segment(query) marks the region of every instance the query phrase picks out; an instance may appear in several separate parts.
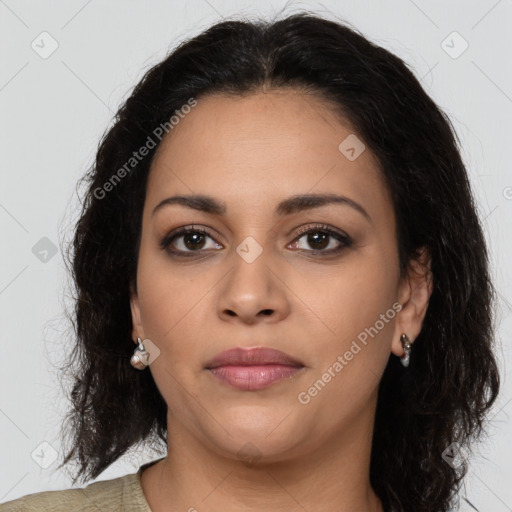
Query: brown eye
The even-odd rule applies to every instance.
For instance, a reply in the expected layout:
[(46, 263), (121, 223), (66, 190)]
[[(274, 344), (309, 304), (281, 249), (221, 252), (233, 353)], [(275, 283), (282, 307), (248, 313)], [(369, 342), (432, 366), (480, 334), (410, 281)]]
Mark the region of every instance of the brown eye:
[[(181, 229), (176, 232), (173, 232), (163, 238), (159, 245), (163, 249), (174, 255), (182, 255), (187, 256), (204, 251), (222, 248), (222, 246), (215, 241), (207, 231), (201, 228), (190, 227)], [(209, 238), (214, 243), (210, 243), (210, 247), (207, 247), (207, 242)]]
[[(330, 254), (338, 252), (352, 244), (352, 240), (346, 235), (338, 232), (326, 226), (313, 226), (300, 231), (299, 235), (292, 244), (292, 248), (303, 250), (307, 252), (326, 254)], [(304, 239), (304, 243), (300, 241)]]
[(317, 232), (315, 233), (311, 233), (307, 235), (307, 242), (312, 248), (316, 250), (320, 250), (325, 249), (328, 245), (331, 235), (324, 233)]
[(183, 240), (183, 244), (186, 248), (190, 250), (199, 249), (203, 248), (205, 240), (205, 235), (201, 233), (187, 233), (182, 236)]

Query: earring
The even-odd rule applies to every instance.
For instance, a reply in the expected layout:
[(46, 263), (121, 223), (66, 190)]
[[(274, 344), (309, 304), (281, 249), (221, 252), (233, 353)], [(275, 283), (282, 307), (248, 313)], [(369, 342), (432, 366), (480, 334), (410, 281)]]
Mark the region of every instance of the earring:
[(146, 351), (141, 339), (142, 338), (137, 338), (138, 345), (135, 349), (133, 354), (130, 360), (131, 365), (135, 368), (139, 370), (143, 370), (147, 367), (149, 358), (149, 353)]
[(411, 344), (409, 339), (407, 335), (404, 333), (401, 334), (400, 340), (405, 353), (404, 356), (400, 357), (401, 362), (404, 367), (408, 367), (410, 359), (411, 348)]

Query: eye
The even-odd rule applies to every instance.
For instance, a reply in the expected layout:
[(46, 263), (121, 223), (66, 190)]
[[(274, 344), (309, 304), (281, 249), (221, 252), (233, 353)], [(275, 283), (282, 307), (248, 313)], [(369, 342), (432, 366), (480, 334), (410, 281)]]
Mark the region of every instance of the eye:
[(336, 231), (328, 226), (324, 225), (317, 225), (315, 226), (308, 226), (299, 230), (299, 235), (292, 244), (293, 248), (304, 250), (301, 246), (301, 240), (305, 239), (304, 245), (309, 245), (313, 250), (305, 250), (305, 252), (310, 252), (314, 254), (329, 254), (338, 253), (346, 247), (350, 247), (352, 243), (351, 237), (341, 232)]
[(212, 239), (208, 232), (208, 231), (200, 227), (190, 226), (171, 233), (164, 237), (160, 243), (160, 247), (169, 252), (181, 256), (192, 256), (199, 251), (211, 249), (212, 247), (206, 247), (205, 239), (210, 238), (213, 242), (212, 246), (215, 250), (223, 247)]

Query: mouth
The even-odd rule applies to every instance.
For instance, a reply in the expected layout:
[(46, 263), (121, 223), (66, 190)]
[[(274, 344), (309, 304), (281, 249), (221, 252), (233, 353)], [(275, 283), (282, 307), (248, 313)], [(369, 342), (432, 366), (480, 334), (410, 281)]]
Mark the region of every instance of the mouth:
[(225, 351), (219, 354), (205, 365), (205, 369), (218, 380), (230, 386), (247, 391), (263, 389), (279, 381), (292, 378), (305, 368), (301, 361), (280, 351), (265, 347), (259, 347), (247, 349), (241, 347)]

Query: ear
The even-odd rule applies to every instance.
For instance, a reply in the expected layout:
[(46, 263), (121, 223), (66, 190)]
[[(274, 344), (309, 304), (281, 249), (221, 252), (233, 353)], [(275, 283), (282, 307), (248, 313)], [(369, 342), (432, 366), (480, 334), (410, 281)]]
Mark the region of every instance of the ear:
[(394, 334), (391, 349), (392, 353), (400, 357), (404, 355), (404, 351), (400, 339), (401, 334), (405, 333), (412, 344), (420, 332), (433, 288), (433, 278), (431, 270), (431, 258), (427, 248), (421, 248), (415, 257), (410, 260), (407, 275), (400, 282), (398, 293), (398, 301), (402, 305), (402, 309), (397, 313), (396, 318)]
[(141, 338), (142, 340), (145, 339), (142, 325), (141, 320), (140, 308), (137, 294), (133, 282), (130, 286), (130, 303), (132, 323), (132, 339), (136, 344), (137, 337)]

